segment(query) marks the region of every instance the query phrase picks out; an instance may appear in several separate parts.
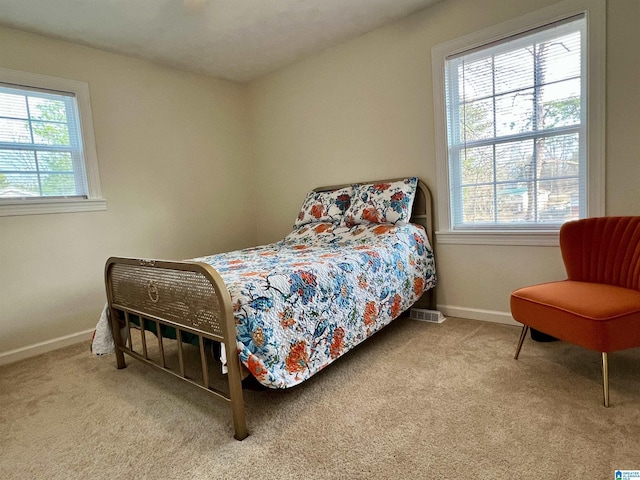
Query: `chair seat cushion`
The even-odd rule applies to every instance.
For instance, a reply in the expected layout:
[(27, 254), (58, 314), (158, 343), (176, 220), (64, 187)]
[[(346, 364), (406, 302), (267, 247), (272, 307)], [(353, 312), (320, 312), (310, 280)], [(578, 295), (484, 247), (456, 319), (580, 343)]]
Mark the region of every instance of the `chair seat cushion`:
[(519, 322), (558, 338), (600, 352), (608, 352), (630, 348), (640, 345), (640, 291), (604, 284), (566, 280), (525, 287), (513, 292), (511, 296), (511, 309), (513, 318)]

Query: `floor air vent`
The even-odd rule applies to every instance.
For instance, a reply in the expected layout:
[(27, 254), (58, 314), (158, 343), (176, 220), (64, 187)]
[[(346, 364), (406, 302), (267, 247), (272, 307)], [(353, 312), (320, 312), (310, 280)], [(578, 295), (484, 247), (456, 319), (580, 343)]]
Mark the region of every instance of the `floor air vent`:
[(440, 311), (434, 310), (430, 310), (418, 308), (412, 308), (410, 311), (410, 318), (416, 320), (425, 321), (435, 323), (441, 323), (445, 321), (447, 317), (444, 317)]

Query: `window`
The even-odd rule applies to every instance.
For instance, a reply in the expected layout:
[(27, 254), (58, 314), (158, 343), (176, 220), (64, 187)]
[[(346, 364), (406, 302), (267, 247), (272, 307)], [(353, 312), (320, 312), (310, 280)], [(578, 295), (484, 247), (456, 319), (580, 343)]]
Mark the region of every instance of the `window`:
[[(441, 146), (438, 151), (438, 184), (440, 211), (440, 240), (465, 243), (557, 244), (558, 228), (566, 221), (602, 214), (604, 176), (602, 172), (604, 139), (602, 113), (604, 100), (602, 74), (595, 71), (594, 64), (603, 72), (604, 64), (595, 47), (604, 38), (594, 19), (596, 2), (571, 0), (513, 22), (434, 48), (434, 73), (443, 79), (434, 86), (436, 97), (443, 99), (436, 109)], [(600, 32), (601, 39), (593, 31)]]
[(101, 198), (90, 108), (88, 87), (86, 83), (4, 69), (0, 69), (0, 216), (42, 213), (54, 213), (105, 209), (105, 202)]

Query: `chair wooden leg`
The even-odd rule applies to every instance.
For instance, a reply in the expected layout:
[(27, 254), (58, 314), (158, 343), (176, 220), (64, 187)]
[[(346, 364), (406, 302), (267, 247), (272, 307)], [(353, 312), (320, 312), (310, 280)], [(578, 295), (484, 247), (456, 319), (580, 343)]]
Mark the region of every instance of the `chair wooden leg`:
[(608, 369), (608, 356), (606, 352), (602, 352), (602, 369), (603, 383), (604, 405), (605, 407), (609, 407), (609, 392)]
[(514, 359), (518, 359), (519, 354), (523, 344), (524, 340), (529, 329), (529, 326), (525, 325), (524, 325), (518, 342), (517, 347), (515, 354)]

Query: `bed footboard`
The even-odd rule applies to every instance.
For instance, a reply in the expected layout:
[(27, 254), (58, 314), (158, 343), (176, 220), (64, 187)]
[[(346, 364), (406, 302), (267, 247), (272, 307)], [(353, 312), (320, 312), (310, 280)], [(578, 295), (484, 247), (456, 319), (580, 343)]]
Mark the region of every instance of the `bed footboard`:
[[(228, 402), (231, 408), (236, 439), (241, 440), (248, 435), (245, 418), (240, 368), (236, 344), (236, 328), (229, 293), (222, 279), (213, 267), (203, 263), (148, 260), (112, 257), (107, 262), (105, 268), (105, 281), (116, 350), (117, 368), (126, 367), (124, 354), (167, 372), (203, 389)], [(228, 392), (223, 392), (210, 386), (204, 344), (204, 338), (225, 344), (228, 367)], [(182, 349), (182, 332), (198, 336), (202, 368), (202, 382), (186, 377)], [(165, 349), (161, 332), (166, 326), (175, 329), (178, 351), (178, 370), (169, 368), (165, 360)], [(148, 356), (144, 325), (154, 325), (158, 340), (159, 362)], [(132, 316), (139, 318), (143, 352), (136, 352), (133, 348), (131, 333)], [(117, 334), (124, 325), (127, 338)]]

